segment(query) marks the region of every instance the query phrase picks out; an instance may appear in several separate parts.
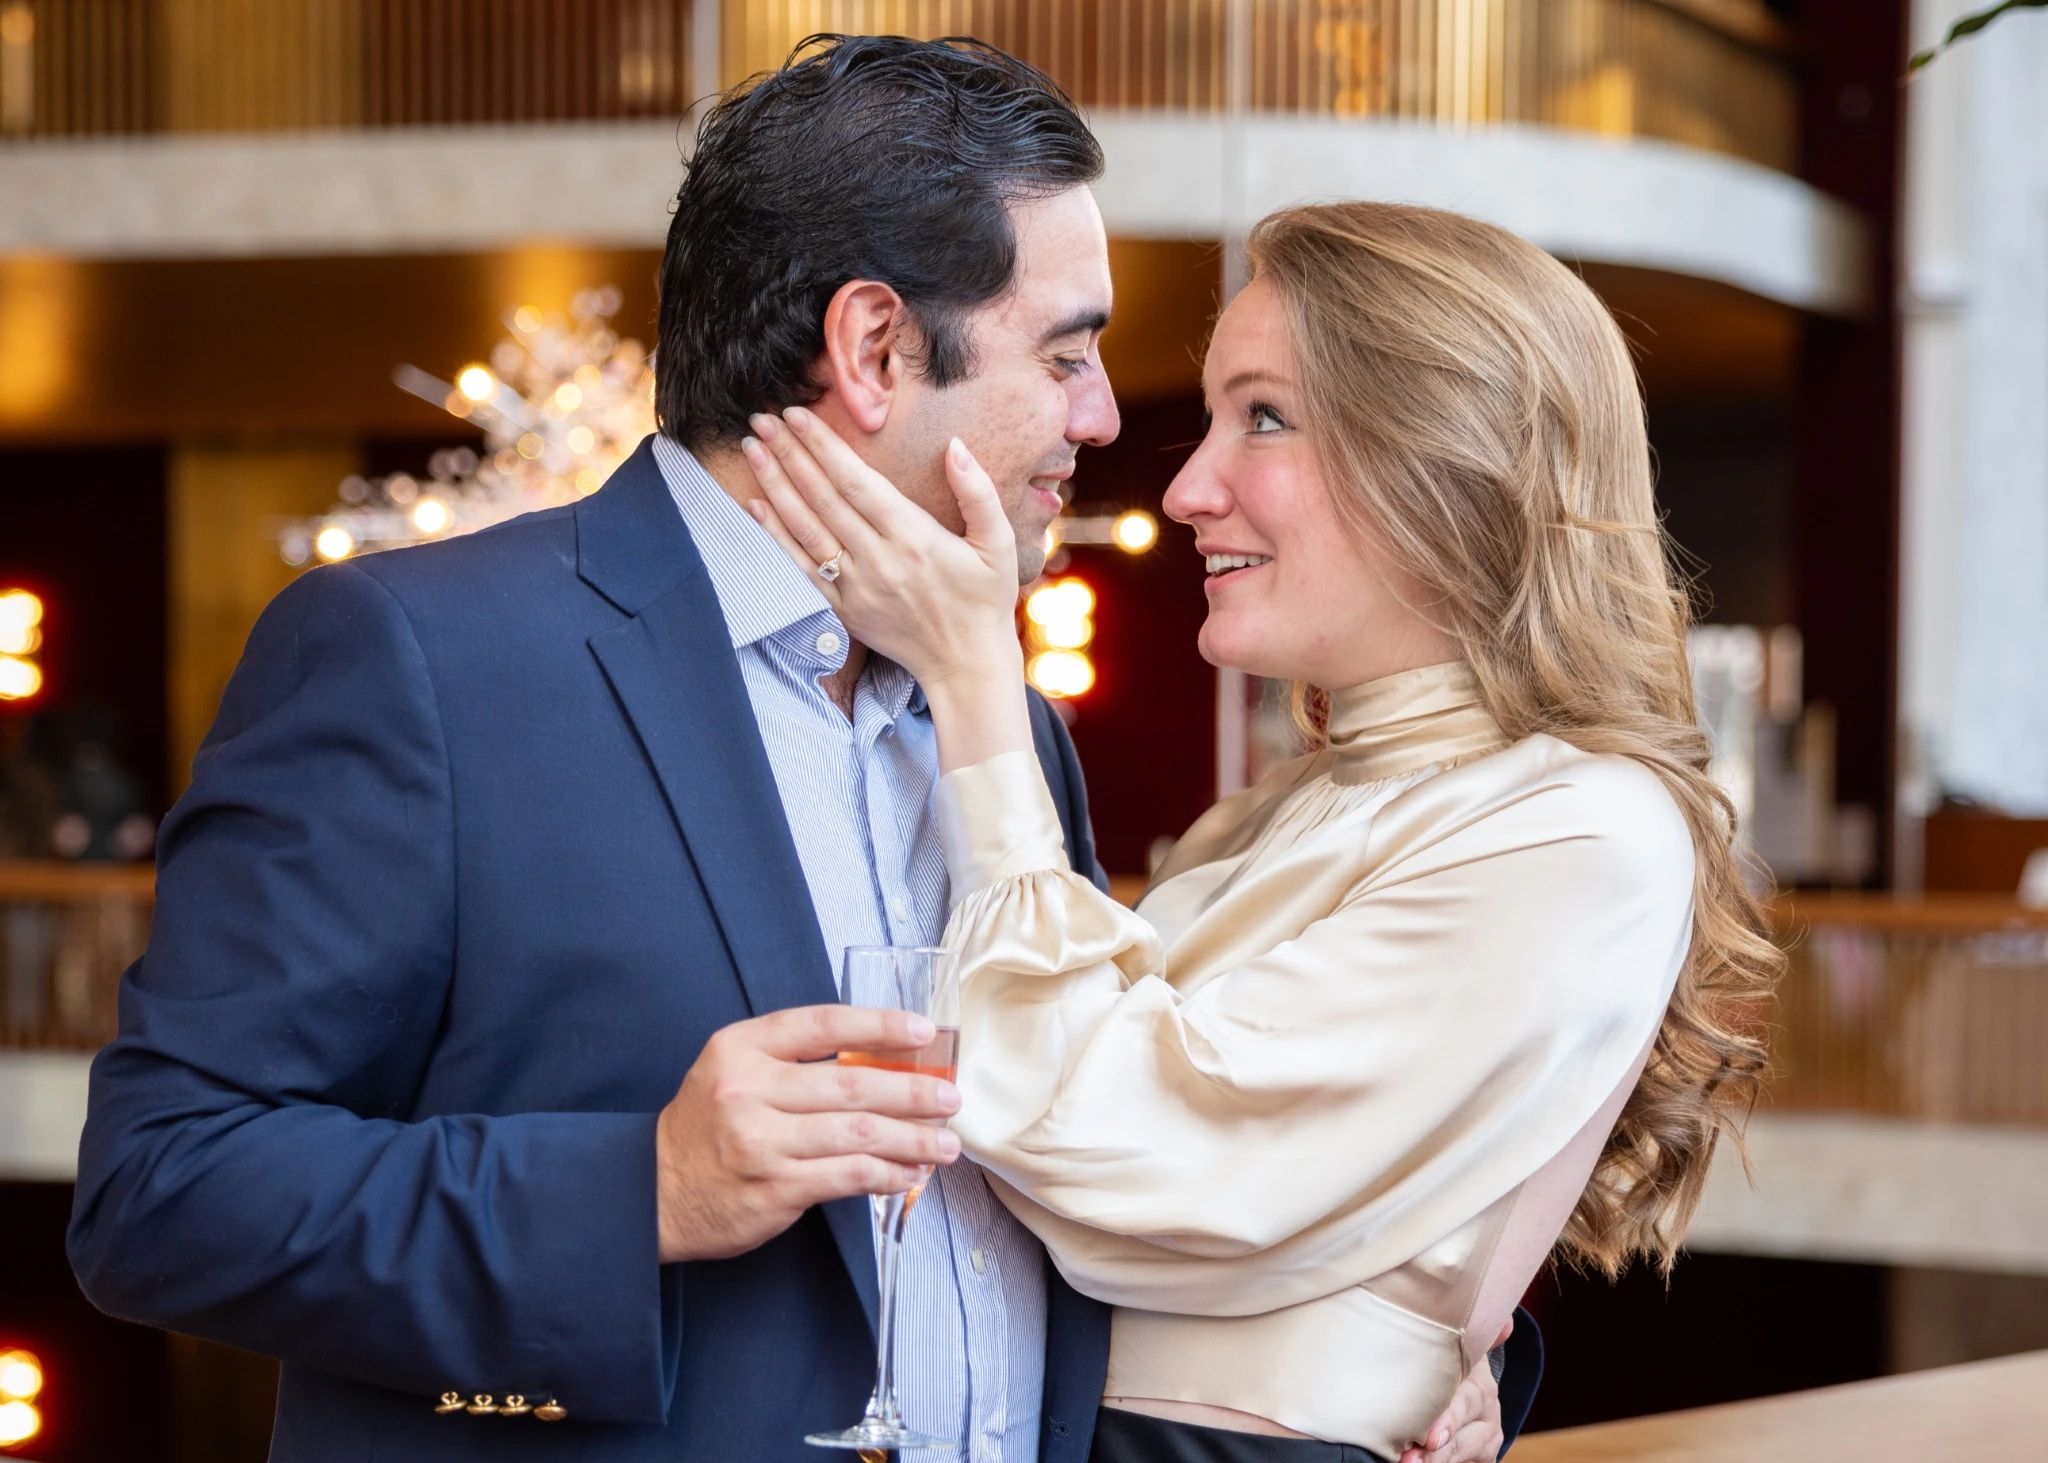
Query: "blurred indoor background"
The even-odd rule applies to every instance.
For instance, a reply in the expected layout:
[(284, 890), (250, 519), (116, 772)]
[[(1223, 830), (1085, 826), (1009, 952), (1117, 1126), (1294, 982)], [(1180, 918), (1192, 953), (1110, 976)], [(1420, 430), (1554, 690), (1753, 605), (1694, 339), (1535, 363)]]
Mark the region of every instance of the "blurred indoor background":
[(1115, 446), (1082, 454), (1078, 499), (1027, 619), (1034, 680), (1062, 699), (1086, 767), (1104, 863), (1139, 885), (1156, 844), (1285, 747), (1268, 689), (1211, 671), (1192, 650), (1205, 599), (1189, 535), (1157, 516), (1158, 496), (1200, 429), (1198, 354), (1253, 219), (1296, 200), (1360, 195), (1450, 206), (1517, 229), (1572, 263), (1612, 306), (1638, 351), (1668, 524), (1699, 578), (1698, 678), (1724, 781), (1745, 815), (1793, 961), (1773, 1020), (1775, 1081), (1751, 1128), (1753, 1183), (1726, 1153), (1674, 1279), (1547, 1277), (1530, 1297), (1551, 1347), (1532, 1427), (1560, 1428), (2048, 1348), (2048, 81), (2048, 13), (2024, 4), (1909, 77), (1907, 60), (1976, 6), (1960, 0), (463, 0), (0, 0), (0, 1354), (0, 1445), (0, 1454), (65, 1460), (262, 1458), (272, 1398), (267, 1362), (102, 1319), (80, 1299), (61, 1251), (89, 1054), (113, 1032), (115, 982), (148, 936), (152, 843), (259, 609), (305, 565), (444, 534), (591, 490), (645, 429), (656, 266), (698, 99), (771, 65), (812, 31), (976, 34), (1045, 67), (1086, 107), (1110, 159), (1101, 189), (1119, 305), (1103, 350), (1126, 420)]

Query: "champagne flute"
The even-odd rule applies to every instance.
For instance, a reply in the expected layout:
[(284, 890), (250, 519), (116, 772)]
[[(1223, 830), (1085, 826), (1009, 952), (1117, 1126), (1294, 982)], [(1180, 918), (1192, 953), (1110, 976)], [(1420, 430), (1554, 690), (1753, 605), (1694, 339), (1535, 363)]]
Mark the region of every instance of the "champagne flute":
[[(842, 996), (849, 1004), (905, 1010), (928, 1017), (936, 1029), (932, 1041), (915, 1053), (843, 1052), (837, 1058), (842, 1065), (871, 1067), (954, 1080), (957, 1070), (959, 1006), (956, 964), (950, 951), (928, 947), (849, 946), (844, 955)], [(905, 1225), (933, 1170), (924, 1165), (919, 1182), (905, 1194), (872, 1195), (878, 1229), (879, 1297), (877, 1379), (861, 1421), (840, 1432), (808, 1434), (806, 1442), (821, 1447), (857, 1450), (954, 1449), (954, 1442), (913, 1431), (903, 1424), (897, 1397), (894, 1368), (895, 1305)]]

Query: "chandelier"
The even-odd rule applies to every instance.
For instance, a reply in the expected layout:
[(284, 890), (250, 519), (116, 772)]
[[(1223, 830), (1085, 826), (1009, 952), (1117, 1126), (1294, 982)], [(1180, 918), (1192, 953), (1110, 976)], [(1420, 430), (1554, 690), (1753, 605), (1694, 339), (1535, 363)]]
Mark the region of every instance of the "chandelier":
[[(424, 476), (402, 472), (376, 477), (350, 475), (339, 484), (338, 502), (322, 515), (285, 521), (275, 530), (281, 556), (295, 567), (432, 541), (482, 529), (523, 513), (569, 503), (594, 492), (655, 428), (653, 357), (639, 342), (619, 335), (609, 324), (622, 302), (616, 286), (602, 286), (577, 292), (565, 316), (523, 305), (506, 316), (507, 334), (484, 361), (471, 362), (447, 382), (408, 364), (393, 371), (394, 384), (482, 431), (483, 448), (453, 447), (432, 452)], [(1070, 575), (1041, 582), (1026, 602), (1025, 626), (1031, 679), (1048, 697), (1068, 701), (1092, 689), (1093, 592), (1082, 578)], [(1074, 548), (1110, 548), (1141, 555), (1156, 545), (1160, 528), (1151, 512), (1134, 509), (1105, 515), (1062, 514), (1047, 532), (1048, 573), (1064, 574)]]

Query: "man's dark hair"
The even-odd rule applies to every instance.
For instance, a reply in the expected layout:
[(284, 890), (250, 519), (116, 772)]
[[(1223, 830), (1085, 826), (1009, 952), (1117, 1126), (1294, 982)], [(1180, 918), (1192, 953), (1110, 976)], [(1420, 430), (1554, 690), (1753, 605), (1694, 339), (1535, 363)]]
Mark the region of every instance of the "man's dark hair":
[(1012, 285), (1017, 251), (1007, 205), (1093, 182), (1103, 171), (1102, 149), (1059, 86), (1033, 67), (977, 40), (818, 35), (798, 45), (785, 67), (724, 94), (704, 119), (676, 203), (661, 271), (656, 403), (661, 430), (692, 449), (742, 435), (751, 412), (814, 401), (822, 392), (811, 371), (823, 345), (823, 314), (833, 294), (851, 279), (874, 279), (902, 296), (918, 329), (910, 364), (937, 386), (951, 385), (975, 371), (965, 317)]

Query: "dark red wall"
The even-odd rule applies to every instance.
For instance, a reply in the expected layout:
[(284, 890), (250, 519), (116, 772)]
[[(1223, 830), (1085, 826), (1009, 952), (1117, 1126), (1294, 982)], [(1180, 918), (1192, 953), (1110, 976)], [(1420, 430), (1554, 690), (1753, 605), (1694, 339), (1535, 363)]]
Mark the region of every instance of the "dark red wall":
[(1831, 703), (1838, 712), (1837, 801), (1868, 805), (1876, 811), (1880, 850), (1877, 884), (1889, 880), (1899, 597), (1901, 367), (1895, 268), (1904, 113), (1912, 89), (1903, 84), (1908, 49), (1905, 0), (1800, 0), (1795, 16), (1812, 44), (1802, 112), (1802, 174), (1809, 182), (1859, 208), (1871, 224), (1871, 312), (1856, 321), (1809, 317), (1804, 326), (1795, 380), (1792, 422), (1795, 616), (1803, 638), (1806, 699)]
[(164, 454), (156, 448), (84, 448), (0, 450), (0, 587), (26, 587), (46, 601), (45, 645), (37, 657), (46, 677), (43, 693), (31, 704), (0, 703), (0, 716), (36, 715), (41, 735), (64, 743), (86, 717), (104, 715), (113, 722), (115, 753), (142, 785), (152, 813), (161, 814), (166, 801), (167, 603)]
[(1108, 448), (1083, 450), (1076, 478), (1081, 512), (1143, 506), (1161, 518), (1162, 541), (1146, 555), (1133, 557), (1112, 549), (1076, 549), (1067, 572), (1086, 578), (1097, 592), (1096, 688), (1074, 704), (1073, 736), (1085, 769), (1102, 863), (1113, 873), (1142, 874), (1153, 839), (1178, 836), (1213, 800), (1215, 751), (1214, 670), (1200, 658), (1194, 641), (1207, 612), (1203, 576), (1190, 533), (1159, 513), (1160, 496), (1202, 432), (1200, 399), (1191, 395), (1143, 404), (1125, 404), (1123, 434)]

